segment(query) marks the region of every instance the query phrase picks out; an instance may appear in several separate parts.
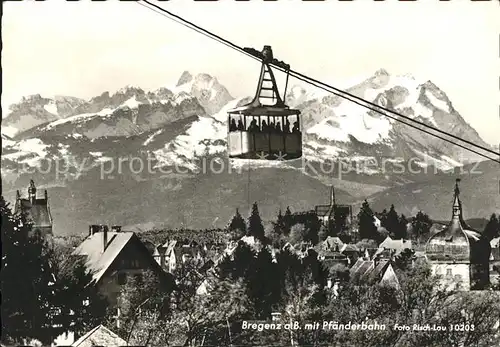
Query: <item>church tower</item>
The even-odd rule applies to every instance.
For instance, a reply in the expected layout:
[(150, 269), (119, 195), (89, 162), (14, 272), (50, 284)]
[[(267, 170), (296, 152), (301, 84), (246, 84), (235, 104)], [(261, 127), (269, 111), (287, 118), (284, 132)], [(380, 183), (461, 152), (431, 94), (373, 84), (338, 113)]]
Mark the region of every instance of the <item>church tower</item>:
[(32, 223), (32, 231), (38, 230), (44, 235), (52, 235), (52, 218), (48, 202), (48, 194), (46, 189), (44, 192), (44, 198), (37, 198), (37, 189), (33, 180), (31, 180), (27, 191), (28, 195), (27, 199), (21, 197), (19, 190), (16, 193), (15, 213), (19, 213), (23, 212), (28, 220)]
[(343, 231), (348, 229), (352, 222), (352, 206), (348, 205), (338, 204), (336, 200), (335, 191), (334, 186), (332, 185), (329, 192), (329, 205), (319, 205), (315, 206), (315, 212), (318, 218), (322, 223), (325, 227), (332, 228), (333, 224), (338, 224), (335, 227), (337, 232)]
[(451, 220), (446, 228), (432, 236), (428, 241), (426, 247), (426, 256), (430, 263), (433, 274), (441, 276), (441, 283), (445, 289), (454, 290), (454, 289), (463, 290), (480, 289), (486, 285), (488, 281), (488, 261), (491, 248), (488, 248), (489, 244), (482, 236), (482, 235), (468, 226), (464, 221), (459, 186), (460, 179), (457, 179), (455, 185), (452, 208)]
[(28, 189), (28, 199), (32, 205), (35, 204), (36, 198), (36, 187), (33, 180), (30, 180), (30, 185)]

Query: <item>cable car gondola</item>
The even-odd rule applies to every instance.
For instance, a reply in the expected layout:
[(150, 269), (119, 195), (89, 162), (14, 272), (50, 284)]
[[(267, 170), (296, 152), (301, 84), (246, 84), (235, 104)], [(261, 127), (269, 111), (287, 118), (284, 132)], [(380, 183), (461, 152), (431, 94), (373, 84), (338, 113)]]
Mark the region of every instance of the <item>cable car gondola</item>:
[[(253, 49), (245, 48), (247, 52), (261, 59), (262, 63), (260, 77), (254, 99), (250, 103), (228, 111), (228, 154), (230, 158), (250, 159), (285, 160), (296, 159), (302, 157), (302, 134), (300, 126), (300, 110), (290, 109), (284, 102), (279, 93), (274, 75), (269, 64), (275, 64), (289, 71), (289, 66), (273, 58), (271, 46), (264, 46), (263, 52), (259, 52)], [(271, 103), (265, 103), (268, 99)]]

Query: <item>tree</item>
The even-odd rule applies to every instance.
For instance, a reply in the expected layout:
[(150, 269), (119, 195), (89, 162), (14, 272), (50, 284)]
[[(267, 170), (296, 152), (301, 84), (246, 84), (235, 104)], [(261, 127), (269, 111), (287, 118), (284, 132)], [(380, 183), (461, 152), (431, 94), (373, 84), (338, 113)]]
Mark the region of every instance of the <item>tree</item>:
[[(500, 293), (492, 291), (466, 292), (443, 291), (438, 289), (439, 277), (433, 276), (427, 262), (419, 262), (411, 270), (397, 273), (403, 288), (400, 297), (401, 306), (398, 310), (397, 319), (402, 319), (406, 316), (407, 324), (434, 324), (447, 327), (447, 331), (430, 331), (417, 334), (404, 333), (397, 336), (393, 345), (400, 346), (412, 345), (419, 346), (482, 346), (497, 345), (492, 342), (495, 332), (494, 328), (500, 313), (500, 306), (497, 302), (500, 298)], [(451, 330), (449, 326), (459, 324), (473, 325), (474, 329)]]
[(262, 222), (261, 218), (259, 214), (257, 203), (255, 202), (252, 207), (252, 210), (248, 220), (248, 228), (247, 235), (252, 236), (260, 240), (263, 240), (265, 236), (264, 228)]
[[(148, 345), (155, 336), (159, 334), (161, 329), (165, 327), (168, 317), (171, 312), (170, 301), (170, 297), (168, 293), (163, 292), (158, 284), (158, 278), (152, 271), (148, 270), (129, 278), (124, 286), (120, 287), (119, 303), (122, 323), (120, 327), (116, 327), (116, 332), (125, 337), (126, 341), (131, 342), (135, 345)], [(163, 340), (168, 340), (168, 335), (160, 334)], [(181, 280), (185, 283), (187, 276), (183, 276)]]
[(253, 260), (248, 273), (248, 294), (249, 298), (253, 304), (253, 310), (255, 313), (257, 319), (266, 319), (270, 318), (273, 309), (280, 299), (280, 292), (278, 270), (277, 266), (273, 261), (272, 254), (264, 247)]
[(380, 218), (381, 224), (382, 226), (387, 228), (387, 222), (388, 212), (385, 208), (379, 215), (379, 220)]
[(282, 248), (282, 246), (286, 243), (286, 239), (284, 235), (276, 233), (274, 226), (268, 224), (265, 228), (265, 232), (266, 244), (270, 244), (271, 245), (275, 248)]
[(246, 233), (246, 224), (238, 209), (236, 209), (236, 212), (231, 221), (228, 228), (232, 235), (233, 239), (239, 239), (245, 235)]
[[(394, 239), (398, 239), (398, 235), (399, 237), (401, 233), (400, 230), (400, 222), (399, 217), (395, 209), (394, 205), (391, 205), (389, 212), (387, 214), (385, 221), (386, 222), (381, 225), (383, 226), (390, 232), (389, 236)], [(401, 238), (400, 236), (399, 239)]]
[(4, 339), (20, 343), (25, 338), (33, 338), (47, 344), (51, 343), (60, 333), (54, 326), (55, 318), (57, 312), (54, 308), (55, 299), (55, 277), (50, 261), (52, 250), (48, 241), (37, 231), (33, 232), (31, 223), (23, 213), (14, 216), (5, 200), (1, 196), (0, 201), (2, 244), (2, 264), (1, 281), (2, 303), (2, 335)]
[(483, 235), (491, 241), (493, 238), (500, 237), (500, 222), (496, 215), (492, 214), (483, 232)]
[(286, 229), (283, 215), (281, 209), (280, 209), (278, 213), (276, 221), (271, 224), (273, 225), (266, 226), (265, 231), (265, 235), (268, 240), (273, 247), (280, 248), (284, 245), (285, 241), (285, 233)]
[(233, 281), (242, 279), (246, 281), (251, 267), (254, 259), (256, 255), (254, 250), (247, 244), (243, 242), (240, 242), (235, 249), (233, 254), (233, 258), (227, 257), (222, 261), (218, 267), (219, 277), (224, 280), (233, 280)]
[(395, 258), (395, 262), (397, 266), (401, 269), (408, 269), (412, 266), (412, 262), (415, 258), (415, 251), (407, 248), (407, 249), (402, 250)]
[(356, 243), (356, 245), (360, 250), (369, 249), (373, 249), (378, 248), (378, 245), (376, 241), (372, 239), (363, 239)]
[(337, 206), (334, 210), (334, 218), (329, 220), (329, 229), (331, 233), (330, 235), (334, 236), (338, 236), (346, 232), (349, 227), (347, 223), (351, 213), (350, 208), (346, 208)]
[(399, 219), (399, 225), (397, 234), (395, 235), (396, 239), (407, 239), (408, 237), (407, 229), (408, 221), (405, 215), (403, 214), (402, 213)]
[(345, 281), (349, 279), (349, 269), (346, 265), (339, 263), (338, 263), (333, 266), (329, 268), (329, 277), (334, 281)]
[(418, 243), (426, 242), (430, 234), (430, 230), (432, 226), (432, 222), (428, 215), (419, 210), (416, 216), (412, 219), (411, 223), (412, 233), (412, 239)]
[(289, 235), (291, 227), (293, 223), (293, 219), (291, 211), (289, 207), (286, 208), (285, 214), (283, 218), (284, 228), (284, 233), (287, 237)]
[(57, 279), (55, 288), (56, 292), (56, 304), (60, 311), (57, 321), (65, 331), (72, 331), (76, 336), (80, 336), (101, 323), (106, 317), (108, 313), (108, 303), (107, 298), (100, 293), (97, 287), (89, 284), (93, 279), (92, 274), (87, 271), (84, 259), (65, 253), (55, 253), (55, 270)]
[(284, 235), (286, 227), (285, 226), (285, 220), (281, 210), (281, 208), (278, 213), (276, 222), (273, 222), (273, 224), (274, 232), (279, 235)]
[(307, 242), (311, 242), (313, 244), (318, 244), (318, 234), (320, 229), (322, 225), (316, 213), (313, 211), (311, 212), (306, 212), (296, 213), (291, 216), (291, 230), (297, 224), (303, 225), (304, 230), (302, 232), (301, 241)]
[(320, 228), (318, 235), (319, 242), (325, 241), (329, 235), (329, 228), (323, 225)]
[(296, 224), (291, 227), (290, 235), (289, 236), (289, 240), (292, 245), (296, 245), (305, 241), (305, 237), (306, 231), (304, 224)]
[[(237, 336), (238, 328), (237, 324), (251, 305), (241, 280), (237, 280), (232, 283), (228, 281), (210, 277), (213, 286), (208, 294), (204, 295), (197, 294), (197, 279), (188, 275), (178, 279), (178, 290), (170, 297), (164, 293), (144, 290), (148, 280), (139, 287), (134, 281), (130, 282), (130, 287), (126, 290), (127, 310), (123, 327), (118, 332), (122, 334), (130, 345), (166, 346), (171, 345), (187, 346), (210, 345), (229, 345)], [(183, 273), (193, 274), (190, 270)], [(241, 331), (241, 322), (238, 327)]]
[(359, 234), (361, 239), (377, 239), (377, 229), (374, 223), (374, 214), (369, 205), (367, 201), (365, 200), (362, 205), (359, 214), (358, 212)]
[[(306, 323), (322, 320), (322, 310), (326, 302), (324, 294), (324, 285), (327, 275), (326, 270), (322, 268), (321, 264), (317, 259), (317, 255), (312, 254), (301, 261), (296, 254), (287, 251), (283, 251), (277, 255), (277, 265), (280, 270), (281, 294), (281, 298), (278, 312), (282, 312), (282, 323), (289, 323), (292, 321), (297, 321), (301, 323)], [(283, 330), (278, 334), (274, 334), (272, 341), (267, 341), (266, 345), (288, 345), (292, 344), (305, 345), (309, 344), (309, 334), (293, 330)]]

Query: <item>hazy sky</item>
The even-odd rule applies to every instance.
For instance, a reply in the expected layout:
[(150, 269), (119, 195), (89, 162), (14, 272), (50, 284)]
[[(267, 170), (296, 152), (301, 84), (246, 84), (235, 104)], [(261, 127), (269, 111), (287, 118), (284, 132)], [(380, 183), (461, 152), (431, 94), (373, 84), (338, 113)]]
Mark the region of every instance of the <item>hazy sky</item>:
[[(332, 0), (321, 2), (307, 2), (296, 0), (281, 0), (274, 2), (221, 0), (217, 2), (197, 2), (190, 0), (152, 1), (240, 45), (261, 49), (264, 44), (272, 45), (276, 57), (289, 63), (293, 69), (337, 86), (344, 87), (345, 81), (371, 75), (382, 67), (392, 74), (411, 74), (424, 81), (430, 79), (447, 93), (457, 110), (489, 143), (498, 143), (500, 130), (499, 107), (499, 78), (500, 72), (498, 3), (488, 2), (420, 0), (414, 3), (361, 1), (343, 2)], [(204, 72), (214, 75), (236, 96), (246, 96), (254, 92), (259, 66), (251, 59), (176, 23), (133, 2), (120, 2), (113, 0), (105, 2), (51, 0), (43, 2), (24, 1), (4, 3), (2, 26), (3, 107), (19, 100), (21, 96), (38, 93), (47, 96), (58, 94), (89, 98), (108, 90), (112, 92), (128, 84), (148, 89), (175, 83), (183, 71)]]

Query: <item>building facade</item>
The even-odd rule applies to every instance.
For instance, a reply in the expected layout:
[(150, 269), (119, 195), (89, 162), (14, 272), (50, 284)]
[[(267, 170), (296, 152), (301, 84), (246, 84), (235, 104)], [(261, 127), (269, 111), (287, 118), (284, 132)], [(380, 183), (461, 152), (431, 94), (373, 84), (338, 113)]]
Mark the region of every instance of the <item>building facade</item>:
[(28, 221), (32, 223), (32, 232), (40, 231), (43, 236), (48, 235), (52, 235), (52, 228), (53, 222), (48, 202), (48, 193), (45, 189), (43, 197), (37, 197), (37, 189), (33, 180), (30, 180), (30, 184), (28, 188), (28, 198), (22, 198), (19, 189), (16, 193), (15, 214), (24, 213)]
[(484, 289), (489, 283), (489, 260), (491, 251), (491, 247), (489, 241), (476, 231), (466, 224), (463, 218), (459, 187), (459, 179), (457, 179), (455, 187), (452, 209), (452, 217), (450, 222), (447, 227), (430, 237), (426, 245), (425, 252), (426, 257), (431, 264), (431, 268), (434, 274), (441, 276), (441, 283), (444, 289), (453, 290), (477, 290)]
[(175, 281), (172, 275), (164, 271), (155, 260), (148, 249), (133, 232), (122, 231), (120, 226), (113, 226), (110, 231), (107, 225), (90, 225), (89, 230), (89, 236), (73, 251), (72, 256), (82, 258), (87, 269), (92, 275), (92, 285), (98, 286), (100, 292), (107, 297), (109, 304), (113, 307), (119, 307), (120, 296), (125, 289), (128, 282), (132, 281), (139, 285), (142, 281), (146, 282), (145, 276), (152, 275), (156, 284), (164, 291), (171, 291), (175, 289)]

